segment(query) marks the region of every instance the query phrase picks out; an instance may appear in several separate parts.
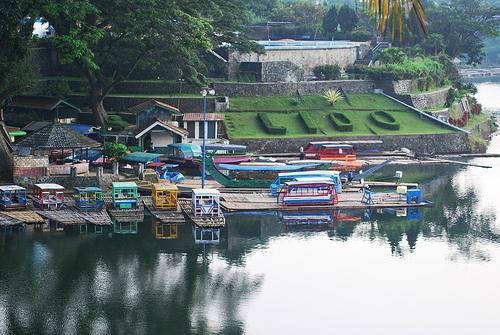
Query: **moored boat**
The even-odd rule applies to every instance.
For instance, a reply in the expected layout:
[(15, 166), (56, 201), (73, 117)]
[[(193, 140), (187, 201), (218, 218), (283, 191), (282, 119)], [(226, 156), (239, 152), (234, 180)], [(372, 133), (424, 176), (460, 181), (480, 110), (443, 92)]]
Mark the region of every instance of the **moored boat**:
[(332, 205), (338, 203), (338, 198), (334, 182), (326, 180), (323, 178), (318, 179), (310, 179), (287, 182), (285, 184), (280, 191), (278, 197), (278, 201), (285, 206), (309, 206)]
[(304, 150), (304, 155), (306, 159), (334, 160), (345, 161), (352, 161), (356, 160), (356, 154), (353, 146), (349, 144), (338, 143), (332, 142), (310, 142)]

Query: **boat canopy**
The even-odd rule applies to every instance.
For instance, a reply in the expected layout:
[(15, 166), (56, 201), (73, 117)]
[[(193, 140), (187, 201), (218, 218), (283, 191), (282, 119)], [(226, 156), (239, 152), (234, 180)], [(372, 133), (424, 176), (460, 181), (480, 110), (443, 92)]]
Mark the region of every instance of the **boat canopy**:
[(127, 155), (122, 158), (123, 162), (124, 161), (135, 163), (146, 163), (156, 161), (163, 155), (161, 154), (150, 153), (140, 152), (135, 152)]
[(346, 144), (323, 144), (322, 147), (325, 148), (339, 148), (352, 149), (353, 147), (352, 145)]
[(168, 149), (169, 148), (181, 151), (184, 155), (192, 157), (200, 157), (201, 155), (201, 147), (198, 145), (193, 144), (189, 143), (174, 143), (176, 144), (172, 144), (168, 145)]
[(245, 165), (223, 164), (219, 164), (219, 168), (221, 169), (233, 171), (296, 171), (307, 168), (313, 168), (319, 166), (320, 164), (293, 165), (275, 166), (251, 166)]
[(277, 177), (284, 178), (296, 178), (312, 176), (336, 176), (340, 175), (340, 171), (324, 170), (311, 170), (313, 171), (290, 172), (279, 173)]

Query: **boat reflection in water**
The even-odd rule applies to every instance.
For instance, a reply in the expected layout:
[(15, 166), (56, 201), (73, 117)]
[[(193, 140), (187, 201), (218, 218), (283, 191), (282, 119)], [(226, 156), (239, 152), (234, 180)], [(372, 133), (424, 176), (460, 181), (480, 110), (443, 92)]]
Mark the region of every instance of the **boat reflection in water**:
[(154, 236), (157, 239), (175, 239), (179, 238), (179, 224), (175, 223), (163, 223), (163, 222), (159, 220), (155, 220), (152, 224), (152, 228)]

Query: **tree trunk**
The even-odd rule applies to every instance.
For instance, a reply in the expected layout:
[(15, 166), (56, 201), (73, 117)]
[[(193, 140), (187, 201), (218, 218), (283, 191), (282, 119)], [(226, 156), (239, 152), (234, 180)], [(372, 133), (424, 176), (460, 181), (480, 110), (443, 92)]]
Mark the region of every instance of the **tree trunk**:
[(95, 125), (104, 127), (107, 121), (108, 117), (107, 113), (104, 107), (103, 102), (104, 98), (102, 88), (91, 90), (90, 105), (93, 114), (95, 118), (94, 121), (97, 124)]
[(8, 134), (4, 127), (5, 126), (3, 116), (3, 110), (4, 109), (0, 108), (0, 181), (12, 181), (13, 162), (13, 158), (11, 150), (10, 141)]

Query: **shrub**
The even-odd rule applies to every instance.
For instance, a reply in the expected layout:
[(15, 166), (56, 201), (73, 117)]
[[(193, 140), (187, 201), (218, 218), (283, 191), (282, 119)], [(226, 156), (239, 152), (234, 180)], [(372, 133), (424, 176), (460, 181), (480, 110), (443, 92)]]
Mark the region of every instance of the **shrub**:
[(104, 148), (104, 152), (107, 157), (110, 157), (118, 160), (120, 159), (127, 154), (127, 148), (124, 144), (114, 143), (109, 142), (105, 144)]
[(303, 112), (299, 112), (299, 115), (304, 124), (307, 129), (308, 133), (313, 134), (315, 134), (319, 132), (318, 126), (316, 122), (310, 113), (306, 111), (301, 111)]
[(370, 114), (370, 118), (373, 122), (373, 123), (382, 128), (389, 130), (399, 130), (400, 128), (400, 123), (390, 114), (384, 111), (377, 111)]
[(129, 123), (128, 123), (122, 119), (119, 115), (109, 115), (107, 125), (112, 128), (113, 131), (117, 131), (122, 130), (129, 126)]
[(286, 127), (274, 125), (266, 113), (258, 113), (257, 116), (261, 123), (267, 133), (277, 135), (285, 135), (286, 133)]
[(339, 79), (341, 75), (340, 66), (336, 64), (329, 64), (325, 65), (318, 65), (313, 68), (313, 72), (317, 80), (334, 80)]
[(331, 90), (326, 91), (323, 96), (331, 106), (334, 106), (336, 102), (341, 100), (344, 99), (344, 96), (340, 90), (333, 90), (329, 89)]
[(328, 115), (335, 129), (342, 132), (348, 132), (353, 131), (353, 125), (349, 118), (347, 118), (344, 114), (336, 112), (334, 112)]

